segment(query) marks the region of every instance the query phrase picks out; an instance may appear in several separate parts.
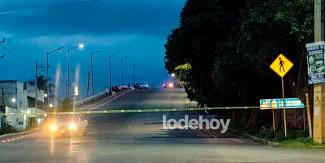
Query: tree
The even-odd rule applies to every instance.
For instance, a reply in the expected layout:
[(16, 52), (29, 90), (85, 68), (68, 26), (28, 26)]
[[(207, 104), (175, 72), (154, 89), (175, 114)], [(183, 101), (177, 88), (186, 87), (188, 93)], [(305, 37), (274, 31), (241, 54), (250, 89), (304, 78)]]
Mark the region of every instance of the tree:
[[(40, 75), (41, 76), (37, 76), (37, 85), (38, 89), (42, 90), (47, 93), (47, 81), (49, 80), (50, 83), (50, 81), (51, 80), (46, 78), (46, 76)], [(49, 90), (50, 94), (53, 93), (53, 89), (55, 86), (53, 85), (55, 84), (49, 83)], [(30, 80), (28, 82), (30, 83), (28, 84), (35, 85), (35, 79)]]
[(59, 112), (72, 112), (73, 110), (73, 99), (71, 98), (65, 98), (63, 102), (61, 107), (59, 108)]
[[(290, 59), (295, 65), (285, 77), (285, 87), (287, 96), (296, 97), (302, 97), (306, 87), (305, 48), (306, 43), (312, 42), (313, 4), (313, 0), (296, 0), (298, 1), (286, 0), (281, 1), (275, 0), (187, 0), (185, 5), (181, 13), (180, 23), (179, 27), (175, 28), (167, 38), (166, 47), (165, 66), (169, 72), (174, 72), (176, 68), (185, 64), (191, 65), (191, 69), (185, 73), (182, 71), (178, 72), (185, 84), (185, 88), (188, 95), (192, 100), (196, 100), (201, 105), (215, 106), (222, 105), (222, 106), (257, 105), (260, 98), (272, 98), (281, 97), (281, 89), (280, 78), (268, 67), (278, 54), (282, 53)], [(259, 112), (243, 112), (241, 117), (248, 116), (246, 123), (250, 124), (254, 126), (258, 117)], [(248, 118), (253, 116), (253, 120)]]

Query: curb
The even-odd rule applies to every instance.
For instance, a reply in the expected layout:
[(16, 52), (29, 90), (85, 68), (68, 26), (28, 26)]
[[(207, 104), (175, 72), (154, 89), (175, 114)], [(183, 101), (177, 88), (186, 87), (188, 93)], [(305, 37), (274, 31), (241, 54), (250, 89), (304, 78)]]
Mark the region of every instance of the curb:
[(256, 142), (263, 144), (272, 146), (276, 147), (280, 147), (280, 144), (276, 142), (270, 141), (266, 139), (257, 137), (247, 133), (242, 133), (236, 130), (232, 129), (230, 130), (233, 132), (239, 134), (242, 136), (249, 138), (255, 141)]
[(18, 138), (16, 137), (24, 137), (29, 135), (41, 129), (41, 125), (40, 127), (35, 128), (28, 131), (19, 132), (17, 133), (13, 133), (2, 135), (0, 135), (0, 143), (2, 142), (6, 142), (6, 140)]
[(280, 144), (276, 142), (270, 141), (266, 139), (257, 137), (249, 134), (243, 133), (244, 134), (240, 134), (246, 137), (250, 138), (259, 143), (268, 145), (278, 147), (280, 147)]

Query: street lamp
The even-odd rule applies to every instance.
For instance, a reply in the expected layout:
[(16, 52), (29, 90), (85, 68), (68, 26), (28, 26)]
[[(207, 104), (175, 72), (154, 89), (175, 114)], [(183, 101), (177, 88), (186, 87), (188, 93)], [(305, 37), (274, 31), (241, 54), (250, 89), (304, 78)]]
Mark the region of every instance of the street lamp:
[(16, 98), (12, 98), (11, 101), (13, 103), (17, 102), (16, 101)]
[(75, 85), (74, 90), (74, 96), (79, 96), (79, 89), (77, 85)]
[(171, 77), (175, 77), (176, 76), (175, 73), (171, 73)]
[[(46, 90), (47, 88), (46, 92), (48, 93), (44, 94), (45, 99), (46, 97), (47, 99), (47, 104), (49, 104), (49, 54), (51, 54), (60, 50), (64, 48), (65, 47), (61, 47), (57, 48), (51, 51), (47, 52), (46, 53), (46, 67), (47, 71), (46, 73), (47, 77), (46, 82), (47, 87)], [(37, 85), (36, 86), (37, 88)]]
[(90, 54), (91, 56), (91, 62), (90, 60), (91, 64), (90, 62), (91, 68), (91, 74), (92, 80), (91, 78), (92, 86), (92, 94), (93, 96), (95, 92), (93, 91), (95, 91), (94, 84), (94, 79), (93, 64), (93, 55), (97, 53), (101, 52), (101, 50), (97, 50), (95, 51)]
[(67, 73), (66, 88), (66, 94), (69, 98), (70, 94), (70, 68), (71, 56), (71, 52), (72, 50), (77, 48), (82, 49), (84, 48), (84, 44), (81, 43), (68, 49), (67, 53), (68, 53), (67, 67), (68, 67)]
[(116, 53), (109, 56), (109, 79), (110, 77), (109, 81), (111, 82), (109, 82), (110, 94), (112, 91), (112, 78), (111, 63), (111, 59), (112, 57), (118, 55)]
[(121, 63), (120, 61), (121, 65), (121, 84), (123, 87), (124, 83), (123, 78), (124, 78), (123, 67), (123, 60), (128, 56), (124, 56), (122, 57), (121, 58)]

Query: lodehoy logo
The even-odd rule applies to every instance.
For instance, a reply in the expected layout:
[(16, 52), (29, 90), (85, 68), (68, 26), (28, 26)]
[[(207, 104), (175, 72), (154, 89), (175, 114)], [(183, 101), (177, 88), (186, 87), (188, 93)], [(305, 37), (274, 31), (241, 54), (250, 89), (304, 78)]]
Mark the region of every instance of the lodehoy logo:
[(202, 115), (199, 115), (199, 119), (189, 119), (189, 116), (187, 115), (186, 114), (184, 118), (178, 120), (174, 119), (168, 119), (167, 121), (167, 116), (165, 115), (163, 115), (163, 129), (213, 129), (218, 130), (216, 129), (221, 129), (220, 131), (221, 133), (225, 133), (227, 131), (231, 120), (227, 118), (225, 122), (224, 119), (204, 119)]

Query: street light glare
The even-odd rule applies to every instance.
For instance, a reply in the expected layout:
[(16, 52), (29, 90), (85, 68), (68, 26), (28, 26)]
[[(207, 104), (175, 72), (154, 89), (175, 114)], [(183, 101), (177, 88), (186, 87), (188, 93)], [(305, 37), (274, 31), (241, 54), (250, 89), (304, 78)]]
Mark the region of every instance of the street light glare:
[(11, 101), (13, 103), (17, 102), (16, 101), (16, 98), (12, 98)]
[(81, 49), (85, 48), (84, 47), (84, 44), (82, 43), (81, 43), (77, 46)]

